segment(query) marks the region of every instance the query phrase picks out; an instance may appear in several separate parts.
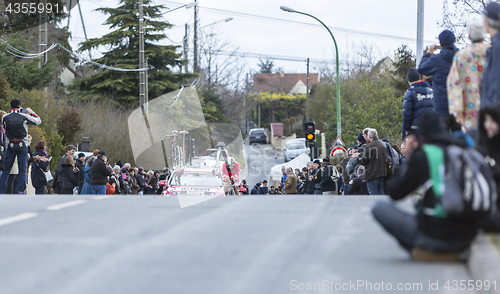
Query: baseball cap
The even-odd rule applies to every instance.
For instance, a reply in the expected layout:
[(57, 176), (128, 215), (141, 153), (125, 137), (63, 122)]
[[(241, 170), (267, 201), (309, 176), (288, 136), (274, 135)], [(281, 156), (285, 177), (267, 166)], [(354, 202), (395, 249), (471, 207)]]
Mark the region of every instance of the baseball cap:
[(500, 20), (500, 3), (493, 1), (487, 5), (483, 11), (483, 14), (489, 18), (490, 18), (494, 20)]

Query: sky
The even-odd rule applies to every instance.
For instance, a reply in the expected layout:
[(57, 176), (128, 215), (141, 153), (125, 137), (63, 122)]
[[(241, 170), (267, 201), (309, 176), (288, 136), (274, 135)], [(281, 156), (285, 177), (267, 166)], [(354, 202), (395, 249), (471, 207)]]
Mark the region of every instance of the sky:
[[(415, 52), (416, 46), (417, 0), (311, 0), (307, 1), (291, 0), (199, 0), (199, 27), (210, 25), (201, 30), (204, 34), (214, 33), (230, 41), (232, 46), (238, 47), (249, 68), (257, 72), (260, 58), (268, 57), (274, 60), (274, 65), (281, 68), (288, 73), (306, 72), (306, 57), (311, 59), (311, 72), (316, 72), (322, 62), (334, 60), (335, 49), (333, 41), (328, 32), (320, 23), (308, 16), (281, 11), (279, 7), (283, 5), (315, 16), (325, 23), (331, 30), (337, 42), (341, 62), (346, 59), (355, 57), (363, 46), (371, 48), (373, 58), (379, 60), (387, 56), (394, 58), (394, 52), (402, 44), (407, 44)], [(101, 7), (119, 7), (119, 0), (82, 0), (81, 5), (83, 18), (88, 38), (96, 38), (110, 32), (109, 28), (103, 24), (108, 16), (92, 10)], [(424, 21), (424, 45), (438, 44), (437, 37), (441, 30), (436, 22), (442, 19), (442, 0), (426, 0), (425, 4)], [(193, 9), (182, 8), (163, 15), (174, 27), (166, 32), (170, 40), (166, 40), (161, 44), (181, 45), (184, 35), (184, 24), (193, 25)], [(69, 29), (72, 35), (71, 45), (75, 51), (78, 47), (78, 43), (85, 39), (77, 5), (72, 9)], [(153, 4), (162, 5), (172, 9), (193, 1), (174, 0), (153, 0)], [(209, 25), (230, 17), (234, 20)], [(193, 47), (191, 34), (190, 39), (190, 51)], [(93, 58), (99, 53), (93, 52)]]

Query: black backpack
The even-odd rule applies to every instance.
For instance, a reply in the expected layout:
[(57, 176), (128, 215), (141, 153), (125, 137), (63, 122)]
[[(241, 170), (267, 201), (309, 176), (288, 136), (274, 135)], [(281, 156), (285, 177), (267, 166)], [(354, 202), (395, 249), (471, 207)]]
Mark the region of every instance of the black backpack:
[(471, 149), (466, 149), (455, 146), (449, 146), (444, 150), (438, 146), (432, 145), (424, 145), (423, 149), (427, 157), (430, 170), (430, 179), (425, 183), (425, 188), (432, 188), (437, 201), (432, 213), (436, 217), (445, 217), (450, 216), (463, 219), (477, 219), (486, 218), (495, 212), (496, 207), (497, 195), (496, 184), (493, 178), (492, 171), (486, 163), (485, 159), (478, 151)]
[(5, 132), (9, 140), (17, 140), (25, 138), (27, 135), (27, 131), (24, 126), (24, 123), (26, 119), (23, 115), (16, 113), (10, 113), (4, 117), (3, 122), (5, 128)]

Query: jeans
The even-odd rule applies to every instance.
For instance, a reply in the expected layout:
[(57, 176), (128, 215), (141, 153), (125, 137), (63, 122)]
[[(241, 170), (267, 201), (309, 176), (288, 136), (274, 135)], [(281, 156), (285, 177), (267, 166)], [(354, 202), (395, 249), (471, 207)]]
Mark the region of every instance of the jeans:
[(106, 195), (106, 185), (91, 185), (92, 193), (93, 194)]
[(384, 177), (380, 177), (373, 180), (367, 181), (367, 188), (370, 195), (385, 195), (383, 191)]
[(2, 174), (0, 177), (0, 194), (5, 194), (7, 185), (8, 178), (16, 157), (18, 162), (18, 174), (14, 183), (14, 191), (11, 192), (14, 194), (23, 193), (26, 189), (26, 175), (27, 163), (28, 149), (27, 147), (15, 152), (11, 151), (7, 149), (4, 155), (4, 169)]
[(315, 195), (321, 195), (324, 193), (319, 189), (315, 189), (314, 192)]

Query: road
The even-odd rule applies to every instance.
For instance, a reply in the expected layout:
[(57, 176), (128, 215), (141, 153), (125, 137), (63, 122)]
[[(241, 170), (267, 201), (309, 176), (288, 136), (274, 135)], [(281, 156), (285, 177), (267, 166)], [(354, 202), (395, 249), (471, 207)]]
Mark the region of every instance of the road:
[[(465, 264), (432, 264), (414, 262), (373, 220), (369, 209), (375, 201), (385, 197), (361, 196), (357, 197), (307, 196), (275, 196), (219, 197), (181, 210), (177, 197), (134, 196), (100, 197), (64, 196), (60, 195), (32, 196), (0, 195), (0, 293), (73, 294), (126, 293), (252, 293), (285, 293), (304, 292), (335, 293), (335, 287), (349, 287), (350, 292), (363, 293), (387, 292), (354, 285), (370, 283), (374, 289), (382, 287), (407, 287), (412, 290), (395, 292), (429, 293), (429, 283), (438, 283), (438, 290), (431, 293), (454, 293), (443, 288), (448, 280), (469, 280)], [(310, 287), (330, 285), (334, 290), (299, 291), (310, 283)]]
[(270, 177), (270, 171), (273, 166), (284, 163), (282, 152), (278, 151), (272, 149), (270, 144), (262, 145), (251, 145), (245, 144), (245, 152), (247, 157), (248, 169), (248, 173), (245, 178), (249, 185), (250, 189), (258, 182), (265, 180), (269, 181)]

